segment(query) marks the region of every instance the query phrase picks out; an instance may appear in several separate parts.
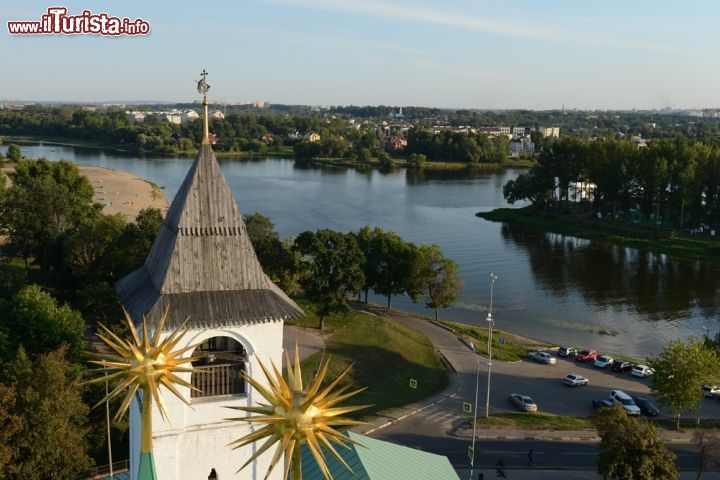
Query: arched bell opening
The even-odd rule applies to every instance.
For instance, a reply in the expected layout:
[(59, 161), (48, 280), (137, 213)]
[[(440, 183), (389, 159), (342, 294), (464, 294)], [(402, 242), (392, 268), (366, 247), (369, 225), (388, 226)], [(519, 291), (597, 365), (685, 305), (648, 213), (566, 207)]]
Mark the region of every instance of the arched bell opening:
[(247, 354), (243, 345), (233, 338), (225, 336), (216, 336), (205, 340), (192, 354), (201, 358), (192, 362), (194, 371), (191, 376), (191, 384), (201, 391), (191, 390), (191, 398), (203, 398), (233, 395), (245, 395), (247, 390), (245, 381), (242, 375), (246, 368)]

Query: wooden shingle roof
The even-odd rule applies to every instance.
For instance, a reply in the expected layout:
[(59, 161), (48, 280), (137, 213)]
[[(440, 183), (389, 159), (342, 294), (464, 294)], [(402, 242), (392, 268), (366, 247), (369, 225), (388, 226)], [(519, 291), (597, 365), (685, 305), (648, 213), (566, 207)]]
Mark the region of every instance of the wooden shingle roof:
[(160, 231), (143, 266), (120, 280), (116, 286), (123, 305), (137, 322), (145, 314), (152, 325), (168, 306), (171, 311), (165, 328), (170, 328), (190, 315), (189, 327), (209, 328), (283, 319), (303, 315), (302, 310), (265, 275), (258, 261), (247, 233), (240, 213), (210, 145), (203, 144), (182, 185), (172, 202)]

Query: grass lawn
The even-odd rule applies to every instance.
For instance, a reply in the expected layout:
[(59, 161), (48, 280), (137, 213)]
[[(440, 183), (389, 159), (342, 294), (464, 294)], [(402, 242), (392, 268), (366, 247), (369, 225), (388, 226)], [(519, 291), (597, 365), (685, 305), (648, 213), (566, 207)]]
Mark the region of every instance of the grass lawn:
[(480, 212), (476, 216), (493, 221), (520, 224), (553, 232), (587, 239), (605, 241), (609, 243), (685, 258), (706, 260), (720, 262), (720, 238), (701, 235), (696, 236), (674, 235), (668, 232), (621, 222), (582, 218), (571, 215), (541, 212), (531, 207), (525, 207), (520, 209), (502, 208), (487, 212)]
[(580, 417), (558, 416), (544, 414), (528, 413), (519, 413), (507, 413), (492, 415), (488, 418), (478, 418), (477, 425), (479, 428), (486, 427), (508, 427), (533, 430), (549, 429), (556, 430), (579, 430), (594, 429), (590, 417)]
[[(547, 347), (549, 344), (525, 338), (501, 330), (493, 329), (493, 358), (502, 361), (518, 361), (527, 356), (532, 347)], [(487, 343), (488, 341), (487, 328), (482, 328), (446, 321), (439, 322), (454, 330), (456, 334), (468, 337), (474, 342), (476, 352), (487, 355)], [(500, 344), (500, 338), (505, 340), (505, 344)]]
[[(478, 418), (477, 423), (478, 428), (490, 428), (503, 427), (533, 430), (595, 430), (590, 417), (582, 417), (560, 416), (544, 414), (516, 412), (518, 413), (504, 413), (492, 415), (488, 418)], [(681, 431), (693, 431), (699, 429), (715, 430), (720, 429), (720, 419), (702, 419), (700, 425), (693, 419), (681, 419)], [(659, 430), (676, 431), (674, 420), (670, 419), (648, 419), (642, 418), (654, 424)]]
[[(445, 388), (448, 382), (448, 375), (428, 337), (389, 320), (354, 311), (341, 314), (335, 314), (326, 318), (326, 354), (333, 357), (328, 377), (334, 378), (349, 366), (353, 365), (347, 378), (353, 384), (368, 389), (347, 402), (349, 404), (373, 404), (370, 408), (358, 412), (358, 416), (366, 417), (387, 409), (401, 406), (424, 398)], [(308, 302), (299, 301), (300, 305), (308, 314), (304, 319), (287, 323), (317, 328), (319, 321)], [(317, 353), (305, 360), (302, 365), (306, 382), (317, 368), (323, 354)], [(410, 378), (417, 380), (417, 389), (409, 388)]]

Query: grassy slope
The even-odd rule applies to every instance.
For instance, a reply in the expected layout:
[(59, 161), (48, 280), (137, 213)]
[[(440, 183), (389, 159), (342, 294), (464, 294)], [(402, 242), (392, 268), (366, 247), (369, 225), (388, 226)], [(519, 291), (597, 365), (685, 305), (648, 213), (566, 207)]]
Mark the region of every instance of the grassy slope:
[[(358, 312), (352, 311), (345, 314), (336, 314), (327, 318), (325, 328), (327, 334), (325, 355), (332, 355), (330, 378), (334, 378), (349, 366), (353, 365), (348, 377), (351, 383), (368, 389), (347, 403), (351, 404), (372, 404), (373, 406), (360, 412), (360, 416), (368, 416), (389, 408), (398, 407), (426, 397), (445, 388), (448, 382), (448, 375), (428, 338), (421, 334), (389, 320)], [(323, 353), (317, 353), (305, 360), (302, 365), (304, 374), (309, 378), (322, 358)], [(303, 306), (308, 315), (294, 324), (317, 328), (319, 321), (305, 302)], [(418, 389), (408, 388), (411, 377), (418, 381)]]
[[(495, 329), (493, 332), (493, 358), (502, 361), (518, 361), (527, 356), (531, 347), (546, 347), (550, 345), (522, 337), (503, 331)], [(454, 330), (456, 334), (472, 338), (476, 351), (486, 355), (487, 353), (487, 340), (488, 342), (487, 328), (482, 328), (446, 321), (439, 322), (449, 327)], [(500, 338), (505, 339), (505, 344), (499, 344)]]
[(480, 212), (476, 216), (493, 221), (515, 223), (563, 234), (584, 238), (603, 241), (628, 247), (685, 258), (706, 260), (720, 262), (720, 238), (705, 236), (683, 236), (671, 237), (670, 233), (623, 223), (601, 220), (585, 219), (567, 215), (541, 212), (529, 207), (518, 209), (502, 208), (487, 212)]

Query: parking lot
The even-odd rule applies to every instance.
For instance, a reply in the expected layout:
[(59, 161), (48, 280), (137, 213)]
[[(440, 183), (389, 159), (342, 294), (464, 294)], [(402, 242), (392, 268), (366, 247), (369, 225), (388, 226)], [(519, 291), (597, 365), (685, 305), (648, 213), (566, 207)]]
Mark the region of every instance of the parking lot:
[[(494, 412), (511, 412), (516, 410), (508, 398), (510, 393), (518, 393), (531, 396), (537, 404), (539, 413), (545, 413), (575, 416), (587, 416), (593, 411), (592, 400), (608, 398), (611, 390), (620, 389), (631, 395), (636, 395), (650, 398), (661, 411), (661, 416), (672, 417), (671, 413), (660, 405), (650, 394), (649, 385), (652, 378), (640, 378), (633, 376), (630, 372), (618, 373), (611, 371), (609, 367), (604, 369), (594, 367), (592, 362), (578, 362), (573, 358), (558, 357), (552, 352), (558, 362), (554, 365), (544, 365), (528, 359), (515, 363), (493, 362), (491, 385), (491, 407)], [(701, 418), (720, 418), (720, 400), (707, 398), (701, 402)], [(563, 384), (562, 378), (569, 373), (578, 373), (589, 380), (588, 386), (570, 387)], [(480, 388), (485, 393), (487, 365), (481, 364)]]

